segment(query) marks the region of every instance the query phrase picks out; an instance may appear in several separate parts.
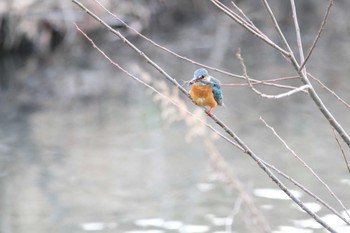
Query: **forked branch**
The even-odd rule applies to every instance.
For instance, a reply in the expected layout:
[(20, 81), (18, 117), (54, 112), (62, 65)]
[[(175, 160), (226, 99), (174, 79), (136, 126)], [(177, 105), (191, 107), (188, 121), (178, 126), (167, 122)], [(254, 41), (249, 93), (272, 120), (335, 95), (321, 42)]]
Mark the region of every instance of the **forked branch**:
[(296, 93), (307, 90), (310, 86), (309, 85), (305, 85), (298, 87), (294, 88), (291, 90), (287, 92), (276, 95), (271, 95), (265, 94), (261, 92), (254, 87), (252, 82), (251, 82), (249, 77), (247, 73), (247, 70), (245, 65), (244, 60), (241, 55), (240, 50), (239, 48), (236, 54), (236, 55), (241, 64), (243, 71), (243, 75), (246, 79), (249, 86), (253, 91), (259, 95), (264, 98), (273, 99), (277, 99), (290, 96)]
[[(304, 85), (308, 85), (308, 91), (311, 98), (332, 127), (333, 127), (348, 146), (350, 148), (350, 137), (340, 124), (331, 113), (325, 105), (312, 85), (308, 79), (305, 64), (302, 66), (301, 64), (305, 63), (305, 61), (302, 49), (302, 45), (297, 15), (294, 0), (290, 0), (292, 8), (292, 12), (294, 25), (296, 29), (296, 33), (299, 53), (301, 62), (298, 62), (293, 53), (289, 48), (291, 47), (285, 38), (283, 40), (284, 36), (278, 25), (277, 20), (270, 8), (267, 8), (268, 12), (274, 23), (275, 27), (281, 38), (287, 50), (283, 49), (271, 40), (264, 34), (260, 30), (254, 29), (254, 26), (250, 24), (247, 20), (245, 20), (240, 17), (233, 11), (218, 0), (208, 0), (211, 2), (224, 13), (234, 20), (238, 24), (254, 35), (258, 37), (263, 41), (278, 51), (284, 56), (287, 57), (300, 77)], [(265, 6), (269, 6), (266, 0), (262, 0), (265, 4), (266, 2)], [(330, 11), (331, 3), (327, 9), (327, 11)], [(323, 23), (325, 24), (327, 18), (325, 18)], [(310, 55), (307, 56), (311, 56), (313, 50), (312, 48)], [(318, 36), (320, 36), (323, 30), (323, 28)], [(328, 18), (329, 13), (325, 13)], [(315, 43), (316, 46), (317, 39)]]

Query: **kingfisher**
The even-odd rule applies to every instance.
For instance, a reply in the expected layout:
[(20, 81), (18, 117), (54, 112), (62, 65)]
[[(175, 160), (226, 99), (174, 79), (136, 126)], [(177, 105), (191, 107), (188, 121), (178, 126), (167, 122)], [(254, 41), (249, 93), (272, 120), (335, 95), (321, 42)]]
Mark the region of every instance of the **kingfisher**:
[(207, 112), (208, 115), (210, 115), (213, 108), (218, 105), (223, 106), (223, 96), (220, 84), (220, 81), (209, 75), (207, 70), (203, 68), (195, 70), (193, 79), (189, 81), (189, 85), (192, 85), (189, 93), (192, 99), (197, 105), (202, 106), (208, 106), (211, 108)]

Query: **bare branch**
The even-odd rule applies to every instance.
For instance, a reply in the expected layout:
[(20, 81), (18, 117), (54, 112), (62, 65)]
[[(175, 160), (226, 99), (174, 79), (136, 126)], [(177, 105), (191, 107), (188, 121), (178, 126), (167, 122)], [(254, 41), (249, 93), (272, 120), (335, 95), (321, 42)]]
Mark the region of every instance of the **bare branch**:
[(323, 31), (329, 15), (331, 8), (333, 4), (333, 0), (329, 0), (329, 4), (327, 8), (326, 13), (323, 19), (319, 30), (316, 36), (314, 41), (309, 50), (304, 61), (301, 65), (299, 69), (299, 70), (303, 69), (303, 68), (310, 57), (312, 53), (315, 48), (318, 41)]
[(319, 109), (330, 124), (338, 133), (347, 145), (350, 147), (350, 138), (346, 131), (343, 128), (330, 112), (324, 104), (314, 89), (311, 85), (309, 80), (304, 76), (303, 75), (302, 81), (308, 85), (310, 85), (309, 92), (309, 94), (310, 96), (318, 107)]
[(298, 92), (307, 90), (310, 86), (311, 85), (304, 85), (294, 89), (288, 92), (283, 93), (276, 95), (268, 95), (261, 92), (256, 89), (251, 82), (249, 76), (248, 76), (246, 67), (243, 59), (241, 55), (240, 50), (238, 50), (236, 54), (241, 64), (243, 71), (243, 75), (246, 79), (250, 88), (256, 93), (262, 97), (264, 98), (273, 99), (277, 99), (289, 96)]
[(240, 199), (242, 198), (238, 198), (235, 202), (234, 206), (230, 214), (227, 218), (225, 225), (226, 225), (226, 232), (228, 233), (232, 233), (233, 231), (232, 227), (233, 225), (235, 216), (238, 214), (241, 208), (240, 208), (242, 200)]
[(337, 137), (336, 133), (334, 129), (332, 129), (334, 134), (335, 139), (341, 151), (346, 165), (349, 173), (350, 173), (350, 166), (344, 151)]
[(258, 37), (266, 43), (268, 44), (280, 52), (286, 57), (290, 57), (290, 53), (286, 51), (272, 41), (264, 34), (259, 30), (257, 31), (254, 27), (244, 20), (239, 16), (231, 10), (224, 5), (224, 4), (217, 0), (210, 0), (211, 2), (226, 14), (236, 22), (254, 35)]
[(262, 0), (263, 3), (273, 23), (276, 30), (284, 45), (287, 49), (287, 50), (292, 56), (293, 52), (290, 47), (288, 42), (285, 37), (281, 29), (273, 12), (267, 0)]
[(342, 202), (337, 196), (331, 189), (316, 173), (311, 167), (307, 165), (307, 163), (303, 160), (302, 160), (300, 156), (297, 155), (295, 151), (291, 149), (287, 143), (283, 140), (275, 130), (274, 128), (267, 124), (265, 120), (261, 117), (260, 116), (260, 120), (264, 123), (266, 127), (270, 129), (273, 133), (282, 143), (289, 152), (305, 167), (309, 170), (314, 177), (327, 189), (334, 198), (340, 205), (350, 218), (350, 216)]
[[(301, 37), (299, 25), (297, 15), (296, 9), (295, 2), (294, 0), (290, 0), (292, 11), (292, 16), (294, 24), (296, 35), (298, 49), (299, 53), (300, 63), (303, 63), (305, 59), (304, 60), (304, 55), (302, 42)], [(302, 76), (306, 76), (306, 67), (301, 68), (301, 65), (298, 70), (304, 75)]]
[(333, 91), (329, 88), (323, 83), (318, 79), (309, 73), (308, 72), (308, 76), (309, 76), (314, 80), (320, 85), (321, 85), (321, 87), (325, 89), (329, 92), (335, 97), (337, 98), (337, 100), (344, 104), (347, 108), (350, 108), (350, 104), (349, 104), (340, 97)]
[(247, 22), (253, 27), (258, 30), (259, 30), (250, 19), (243, 11), (243, 10), (236, 5), (234, 1), (231, 1), (232, 4), (237, 11), (243, 16), (245, 21)]
[[(274, 82), (286, 80), (296, 79), (300, 79), (300, 77), (298, 76), (288, 76), (286, 77), (275, 78), (264, 80), (260, 80), (250, 79), (252, 85), (261, 85), (259, 84), (270, 86), (273, 84), (274, 87), (278, 87), (286, 89), (290, 89), (294, 90), (295, 88), (295, 87), (287, 85), (283, 85), (279, 86), (280, 85), (276, 83), (272, 83)], [(237, 83), (239, 84), (233, 83), (222, 83), (221, 86), (245, 86), (249, 85), (247, 82), (245, 83)], [(302, 92), (307, 93), (308, 93), (306, 89)]]
[(321, 204), (323, 205), (332, 212), (345, 222), (346, 224), (350, 225), (350, 221), (348, 220), (337, 211), (329, 205), (323, 200), (317, 196), (305, 187), (289, 176), (282, 172), (278, 169), (272, 165), (264, 161), (263, 163), (278, 174), (289, 181), (302, 190), (307, 194), (312, 197)]
[[(224, 4), (217, 0), (212, 0), (210, 0), (222, 10), (226, 11), (228, 13), (238, 21), (236, 22), (238, 22), (248, 30), (251, 30), (258, 34), (266, 39), (268, 39), (267, 36), (262, 33), (255, 25), (251, 23), (251, 20), (247, 20), (243, 18)], [(243, 12), (241, 9), (240, 12)], [(216, 2), (214, 3), (213, 1), (214, 1)]]

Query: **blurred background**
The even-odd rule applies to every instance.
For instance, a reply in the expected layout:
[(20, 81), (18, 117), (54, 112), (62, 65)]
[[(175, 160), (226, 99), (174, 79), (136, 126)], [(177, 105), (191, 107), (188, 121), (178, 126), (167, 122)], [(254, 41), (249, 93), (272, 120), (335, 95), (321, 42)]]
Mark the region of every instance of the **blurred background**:
[[(242, 182), (245, 190), (252, 198), (273, 233), (317, 233), (325, 231), (286, 197), (250, 158), (224, 141), (216, 138), (207, 129), (162, 101), (143, 86), (123, 74), (102, 57), (74, 28), (74, 21), (112, 58), (136, 76), (148, 81), (166, 94), (182, 100), (187, 107), (204, 120), (206, 116), (188, 100), (173, 90), (149, 64), (70, 1), (13, 0), (0, 2), (0, 233), (127, 232), (131, 233), (198, 232), (261, 232), (249, 230), (250, 221), (243, 209), (240, 194), (235, 187), (230, 186), (220, 172), (214, 168), (210, 156), (213, 152), (204, 141), (208, 140), (225, 159), (236, 178)], [(258, 119), (261, 115), (340, 197), (345, 206), (350, 206), (350, 177), (331, 128), (307, 94), (299, 94), (276, 100), (262, 99), (245, 86), (223, 87), (225, 107), (216, 107), (213, 112), (230, 127), (262, 158), (297, 180), (341, 212), (341, 208), (326, 190), (284, 147)], [(117, 0), (113, 1), (103, 0), (102, 4), (145, 35), (171, 50), (200, 62), (238, 74), (243, 73), (235, 54), (240, 47), (250, 77), (260, 80), (295, 75), (291, 66), (281, 55), (236, 24), (208, 1), (198, 0)], [(350, 15), (350, 1), (338, 0), (334, 4), (326, 28), (307, 66), (308, 71), (318, 78), (346, 101), (350, 103), (349, 57)], [(121, 32), (179, 82), (191, 79), (196, 66), (172, 56), (140, 38), (122, 25), (93, 1), (81, 1), (103, 19)], [(327, 1), (311, 0), (296, 0), (305, 52), (317, 33), (327, 7)], [(279, 39), (260, 1), (247, 0), (236, 2), (262, 31), (279, 44)], [(297, 48), (289, 1), (269, 1), (292, 48)], [(326, 104), (345, 129), (350, 132), (349, 109), (316, 83), (313, 83)], [(326, 209), (292, 185), (288, 184), (298, 197), (340, 232), (350, 232), (348, 228)], [(225, 83), (245, 83), (241, 80), (210, 71), (211, 74)], [(269, 94), (279, 93), (284, 90), (259, 85), (258, 89)], [(283, 84), (299, 86), (298, 80), (290, 80)], [(343, 145), (344, 151), (349, 155), (350, 149)]]

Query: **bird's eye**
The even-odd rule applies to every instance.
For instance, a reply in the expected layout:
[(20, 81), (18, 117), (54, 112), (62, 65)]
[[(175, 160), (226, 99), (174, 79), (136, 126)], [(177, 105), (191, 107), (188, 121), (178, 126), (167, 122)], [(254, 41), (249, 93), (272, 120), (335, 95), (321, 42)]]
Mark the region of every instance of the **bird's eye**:
[(202, 80), (205, 76), (203, 75), (201, 76)]

